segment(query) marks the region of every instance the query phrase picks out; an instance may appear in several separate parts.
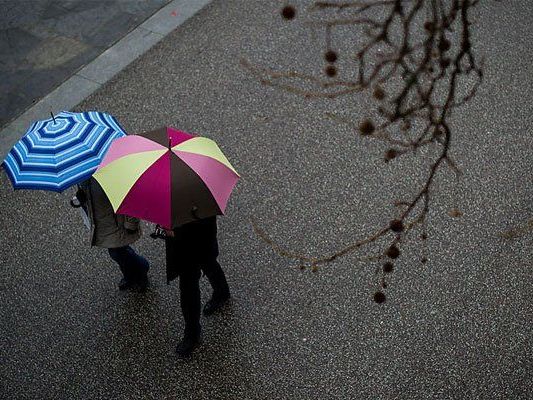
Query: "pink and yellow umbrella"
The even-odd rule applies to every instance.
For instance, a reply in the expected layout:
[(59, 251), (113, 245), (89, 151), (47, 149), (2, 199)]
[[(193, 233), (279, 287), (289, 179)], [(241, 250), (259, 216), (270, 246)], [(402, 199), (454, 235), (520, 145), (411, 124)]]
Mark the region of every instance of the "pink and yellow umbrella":
[(170, 127), (166, 127), (136, 135), (130, 135), (115, 140), (93, 176), (97, 180), (109, 199), (116, 213), (132, 216), (156, 223), (166, 228), (173, 228), (194, 220), (223, 214), (232, 190), (239, 179), (238, 174), (213, 140), (204, 137), (194, 136)]

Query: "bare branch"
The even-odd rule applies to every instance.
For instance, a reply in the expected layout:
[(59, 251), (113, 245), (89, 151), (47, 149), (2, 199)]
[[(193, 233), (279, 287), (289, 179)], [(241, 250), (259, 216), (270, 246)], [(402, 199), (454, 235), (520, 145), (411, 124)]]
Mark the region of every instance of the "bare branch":
[[(446, 164), (459, 177), (461, 172), (449, 154), (452, 132), (449, 119), (453, 111), (469, 102), (476, 94), (483, 79), (483, 61), (477, 63), (471, 40), (472, 23), (469, 19), (469, 13), (478, 0), (373, 0), (361, 1), (315, 1), (310, 9), (313, 18), (306, 25), (325, 28), (325, 59), (329, 66), (324, 70), (329, 77), (323, 78), (295, 72), (278, 72), (254, 66), (244, 59), (241, 63), (264, 84), (311, 98), (316, 97), (332, 98), (371, 89), (378, 103), (377, 110), (381, 119), (377, 123), (367, 118), (360, 122), (326, 112), (326, 117), (349, 126), (363, 136), (393, 146), (385, 151), (384, 161), (390, 161), (405, 154), (414, 153), (422, 146), (433, 145), (439, 150), (436, 157), (432, 151), (427, 177), (411, 200), (394, 202), (402, 210), (388, 227), (381, 228), (367, 238), (359, 240), (326, 256), (309, 257), (282, 248), (252, 221), (255, 232), (279, 254), (312, 266), (328, 263), (371, 243), (391, 232), (396, 234), (385, 253), (387, 257), (394, 259), (399, 256), (398, 245), (404, 240), (408, 232), (420, 225), (422, 230), (421, 240), (427, 239), (426, 223), (437, 172)], [(365, 39), (357, 51), (356, 62), (357, 78), (354, 82), (331, 78), (336, 75), (335, 63), (338, 55), (331, 49), (337, 48), (332, 41), (334, 29), (351, 26), (358, 31), (357, 37)], [(299, 81), (312, 86), (303, 88), (294, 82)], [(381, 254), (374, 259), (380, 260), (385, 256)]]

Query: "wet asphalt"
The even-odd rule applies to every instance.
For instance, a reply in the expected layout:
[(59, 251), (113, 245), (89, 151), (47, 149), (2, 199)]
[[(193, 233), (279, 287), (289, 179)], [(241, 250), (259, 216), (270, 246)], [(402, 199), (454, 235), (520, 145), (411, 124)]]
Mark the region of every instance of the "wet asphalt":
[[(118, 292), (119, 272), (103, 249), (90, 248), (78, 213), (67, 205), (72, 192), (61, 194), (13, 190), (3, 171), (0, 175), (0, 398), (15, 399), (529, 399), (533, 390), (532, 333), (532, 232), (526, 228), (533, 215), (533, 121), (532, 12), (528, 1), (482, 2), (476, 13), (476, 50), (485, 57), (485, 81), (476, 98), (454, 114), (452, 156), (464, 173), (458, 184), (450, 170), (438, 173), (429, 215), (427, 248), (414, 236), (401, 246), (402, 254), (388, 278), (385, 304), (375, 304), (371, 297), (379, 289), (378, 262), (364, 259), (383, 251), (391, 236), (319, 269), (317, 273), (299, 270), (296, 264), (277, 255), (253, 233), (250, 217), (287, 248), (311, 255), (324, 255), (369, 235), (396, 215), (393, 202), (413, 195), (425, 179), (432, 150), (383, 164), (384, 144), (362, 139), (350, 127), (325, 118), (328, 112), (360, 119), (373, 105), (369, 95), (357, 95), (331, 100), (311, 100), (265, 86), (239, 65), (240, 58), (278, 70), (297, 69), (320, 73), (322, 41), (297, 20), (289, 24), (279, 18), (280, 1), (223, 0), (211, 3), (76, 108), (110, 112), (132, 133), (168, 124), (215, 139), (242, 177), (219, 224), (220, 261), (226, 272), (234, 298), (221, 314), (203, 319), (203, 345), (190, 360), (178, 360), (173, 351), (183, 329), (176, 283), (165, 284), (163, 243), (144, 236), (135, 248), (151, 261), (151, 289), (145, 294)], [(210, 296), (206, 279), (202, 280), (203, 303)], [(502, 238), (500, 233), (518, 228), (515, 238)], [(455, 206), (464, 214), (454, 219), (447, 214)], [(425, 250), (429, 263), (420, 263)]]

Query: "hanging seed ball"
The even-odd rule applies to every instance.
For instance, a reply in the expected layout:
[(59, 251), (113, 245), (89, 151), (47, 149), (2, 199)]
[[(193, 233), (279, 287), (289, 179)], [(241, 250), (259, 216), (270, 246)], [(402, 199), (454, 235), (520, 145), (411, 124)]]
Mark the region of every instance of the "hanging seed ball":
[(421, 263), (424, 264), (427, 262), (427, 258), (425, 257), (424, 256), (421, 260)]
[(387, 162), (393, 159), (397, 156), (397, 151), (394, 149), (390, 149), (386, 151), (384, 158), (385, 162)]
[(318, 266), (314, 265), (312, 267), (312, 272), (314, 273), (318, 272)]
[(432, 22), (430, 21), (426, 21), (424, 24), (424, 29), (429, 32), (432, 32), (434, 28), (434, 26)]
[(325, 60), (330, 63), (334, 63), (337, 61), (338, 57), (336, 52), (332, 50), (328, 50), (324, 55)]
[(301, 264), (299, 267), (300, 270), (305, 270), (306, 269), (305, 265)]
[(438, 46), (440, 51), (444, 52), (449, 50), (451, 46), (451, 42), (448, 39), (444, 38), (439, 42), (439, 44)]
[(281, 12), (283, 18), (290, 20), (294, 19), (296, 12), (295, 8), (292, 6), (288, 5), (283, 8)]
[(333, 77), (336, 76), (337, 72), (336, 68), (334, 66), (330, 65), (328, 65), (324, 70), (325, 74), (329, 77)]
[(402, 221), (398, 219), (395, 219), (390, 222), (390, 229), (394, 232), (401, 232), (404, 230), (404, 226)]
[(427, 238), (427, 234), (426, 233), (422, 233), (422, 235), (420, 236), (422, 240), (426, 240)]
[(385, 273), (389, 273), (393, 271), (394, 266), (392, 262), (385, 262), (383, 266), (383, 270)]
[(386, 298), (384, 293), (379, 291), (374, 294), (373, 298), (376, 303), (380, 304), (384, 302), (385, 302)]
[(445, 58), (441, 60), (440, 61), (440, 65), (443, 69), (447, 68), (450, 64), (451, 63), (450, 59), (446, 58)]
[(380, 86), (376, 86), (373, 93), (374, 98), (375, 98), (378, 100), (383, 100), (385, 97), (385, 92)]
[(360, 123), (359, 127), (360, 133), (363, 135), (370, 135), (375, 131), (375, 127), (373, 123), (370, 119), (365, 119)]
[(391, 245), (386, 251), (386, 255), (390, 258), (395, 259), (399, 257), (400, 253), (400, 251), (396, 245)]

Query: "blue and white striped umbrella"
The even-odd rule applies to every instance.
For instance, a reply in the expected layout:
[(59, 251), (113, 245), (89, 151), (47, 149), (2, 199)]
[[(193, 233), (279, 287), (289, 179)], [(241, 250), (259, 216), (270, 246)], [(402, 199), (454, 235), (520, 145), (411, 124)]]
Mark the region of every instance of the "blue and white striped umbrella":
[(4, 161), (3, 165), (15, 189), (42, 189), (60, 192), (73, 185), (89, 178), (97, 168), (114, 139), (127, 135), (115, 118), (108, 114), (90, 111), (81, 113), (63, 112), (49, 119), (35, 122), (21, 139), (10, 151)]

